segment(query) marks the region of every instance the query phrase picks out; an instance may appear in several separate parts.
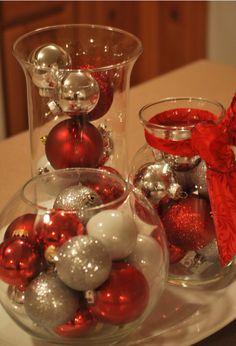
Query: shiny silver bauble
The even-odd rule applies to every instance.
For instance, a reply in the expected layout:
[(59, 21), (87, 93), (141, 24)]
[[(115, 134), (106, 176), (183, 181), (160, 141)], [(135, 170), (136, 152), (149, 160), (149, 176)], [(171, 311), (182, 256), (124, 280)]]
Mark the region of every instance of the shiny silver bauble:
[(71, 59), (69, 54), (61, 47), (53, 43), (43, 45), (35, 49), (31, 54), (29, 58), (30, 62), (33, 66), (31, 73), (32, 73), (32, 80), (35, 85), (39, 88), (40, 95), (48, 97), (52, 96), (52, 91), (57, 85), (59, 80), (62, 76), (62, 69), (68, 69), (71, 65)]
[(61, 81), (59, 89), (59, 104), (63, 112), (74, 113), (77, 115), (89, 113), (90, 111), (94, 109), (98, 102), (100, 93), (99, 86), (97, 82), (88, 71), (77, 70), (79, 71), (75, 71), (67, 72)]

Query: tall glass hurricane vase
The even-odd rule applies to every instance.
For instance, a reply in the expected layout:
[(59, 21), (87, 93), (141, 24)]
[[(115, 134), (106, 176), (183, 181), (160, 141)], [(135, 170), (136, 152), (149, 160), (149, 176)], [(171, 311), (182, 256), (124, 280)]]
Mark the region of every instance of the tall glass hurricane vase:
[(104, 26), (80, 24), (73, 24), (48, 27), (39, 29), (21, 36), (14, 44), (13, 52), (23, 69), (26, 76), (29, 126), (32, 166), (32, 174), (44, 173), (53, 170), (75, 167), (83, 167), (98, 168), (106, 166), (116, 169), (122, 176), (126, 174), (125, 155), (126, 151), (125, 130), (125, 122), (127, 111), (130, 83), (130, 77), (133, 65), (142, 51), (142, 45), (139, 39), (130, 33), (114, 28)]

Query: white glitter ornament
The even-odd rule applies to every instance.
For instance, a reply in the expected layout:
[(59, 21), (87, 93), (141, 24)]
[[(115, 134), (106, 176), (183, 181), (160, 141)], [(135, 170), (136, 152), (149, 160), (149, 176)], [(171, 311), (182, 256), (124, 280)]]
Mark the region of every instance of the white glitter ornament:
[(102, 201), (99, 195), (92, 189), (86, 186), (79, 184), (78, 185), (74, 185), (67, 188), (61, 191), (56, 198), (53, 207), (57, 209), (69, 210), (73, 210), (77, 211), (77, 214), (81, 221), (81, 222), (86, 223), (90, 217), (96, 213), (96, 210), (86, 210), (86, 209), (95, 207), (101, 205)]
[(122, 259), (128, 256), (133, 250), (136, 244), (138, 231), (136, 224), (132, 218), (121, 211), (114, 209), (109, 210), (105, 210), (93, 216), (88, 222), (86, 227), (89, 235), (101, 241), (105, 245), (108, 250), (110, 254), (112, 259)]
[(152, 285), (153, 281), (158, 277), (162, 277), (164, 270), (164, 260), (163, 255), (164, 257), (163, 251), (161, 247), (155, 239), (149, 236), (139, 234), (138, 236), (136, 245), (132, 253), (128, 256), (127, 261), (133, 265), (143, 273), (150, 285)]
[(63, 112), (75, 113), (77, 115), (81, 114), (83, 115), (93, 110), (97, 104), (100, 96), (99, 86), (96, 80), (92, 76), (88, 71), (77, 71), (67, 72), (63, 78), (60, 83), (59, 92), (59, 98), (58, 102)]
[(84, 236), (79, 236), (73, 237), (61, 246), (58, 252), (58, 260), (56, 264), (56, 267), (58, 275), (63, 282), (70, 287), (76, 290), (83, 291), (97, 288), (99, 286), (107, 279), (110, 273), (112, 264), (110, 255), (105, 246), (98, 240), (86, 235)]
[(77, 293), (68, 287), (57, 277), (55, 273), (45, 274), (47, 273), (41, 273), (37, 278), (32, 281), (25, 292), (25, 297), (24, 304), (27, 315), (37, 324), (46, 327), (53, 327), (67, 322), (73, 318), (78, 308), (79, 301)]
[(65, 69), (70, 67), (71, 63), (71, 59), (68, 53), (61, 47), (53, 43), (51, 43), (39, 47), (33, 51), (29, 59), (33, 65), (32, 76), (32, 80), (35, 85), (40, 89), (39, 91), (41, 96), (49, 97), (52, 96), (52, 91), (57, 85), (62, 73), (59, 69)]

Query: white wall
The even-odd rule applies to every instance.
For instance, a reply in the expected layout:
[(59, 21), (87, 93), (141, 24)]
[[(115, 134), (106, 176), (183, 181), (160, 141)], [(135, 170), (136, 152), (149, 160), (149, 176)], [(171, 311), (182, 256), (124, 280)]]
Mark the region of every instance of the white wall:
[(208, 4), (209, 8), (208, 15), (208, 46), (207, 57), (211, 60), (217, 62), (228, 64), (236, 66), (236, 1), (210, 1)]

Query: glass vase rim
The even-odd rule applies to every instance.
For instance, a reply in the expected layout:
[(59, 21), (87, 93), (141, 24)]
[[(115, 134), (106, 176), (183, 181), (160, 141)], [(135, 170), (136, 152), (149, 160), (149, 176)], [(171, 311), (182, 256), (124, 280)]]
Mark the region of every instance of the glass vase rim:
[[(14, 41), (12, 51), (15, 58), (21, 62), (26, 66), (32, 66), (33, 64), (22, 57), (20, 53), (17, 48), (17, 45), (25, 39), (39, 33), (45, 32), (50, 30), (65, 29), (77, 27), (95, 29), (101, 29), (105, 31), (108, 31), (122, 34), (132, 39), (136, 42), (137, 46), (132, 56), (119, 62), (98, 67), (86, 68), (86, 71), (96, 72), (100, 72), (110, 70), (117, 68), (120, 68), (129, 64), (133, 61), (136, 61), (138, 57), (142, 54), (143, 50), (143, 45), (141, 40), (135, 35), (125, 30), (115, 27), (107, 25), (94, 24), (84, 23), (73, 23), (71, 24), (65, 24), (51, 25), (38, 28), (27, 32), (21, 35)], [(82, 68), (62, 68), (57, 71), (63, 71), (67, 72), (72, 71), (78, 71), (85, 70)], [(45, 71), (49, 71), (52, 69), (49, 67), (42, 67), (41, 70)]]
[[(226, 111), (225, 107), (218, 101), (204, 97), (193, 96), (181, 96), (179, 97), (169, 97), (160, 99), (154, 102), (151, 102), (143, 106), (139, 111), (139, 119), (141, 123), (144, 127), (148, 127), (153, 129), (164, 130), (190, 130), (194, 128), (196, 124), (190, 125), (164, 125), (152, 123), (148, 120), (145, 120), (143, 116), (143, 112), (149, 108), (153, 106), (155, 106), (159, 104), (163, 104), (167, 102), (173, 102), (184, 101), (195, 102), (193, 101), (200, 102), (205, 102), (206, 104), (210, 104), (215, 106), (219, 108), (220, 110), (220, 115), (216, 121), (220, 121), (224, 115)], [(169, 108), (170, 111), (173, 108)], [(153, 116), (155, 115), (154, 113)]]
[(51, 207), (47, 207), (34, 202), (25, 196), (25, 189), (38, 180), (52, 176), (56, 174), (64, 174), (74, 172), (86, 172), (104, 174), (115, 179), (120, 182), (123, 188), (122, 195), (111, 201), (106, 203), (103, 203), (97, 206), (91, 207), (84, 209), (89, 212), (92, 211), (107, 209), (111, 209), (115, 205), (125, 201), (129, 195), (131, 187), (129, 183), (121, 176), (117, 174), (108, 171), (104, 169), (104, 170), (96, 168), (80, 167), (69, 168), (61, 169), (44, 173), (40, 175), (36, 175), (32, 177), (24, 183), (20, 190), (20, 194), (23, 201), (25, 203), (32, 208), (47, 212), (51, 212), (59, 210), (63, 210), (63, 212), (71, 214), (77, 213), (77, 210), (73, 210), (59, 209)]

